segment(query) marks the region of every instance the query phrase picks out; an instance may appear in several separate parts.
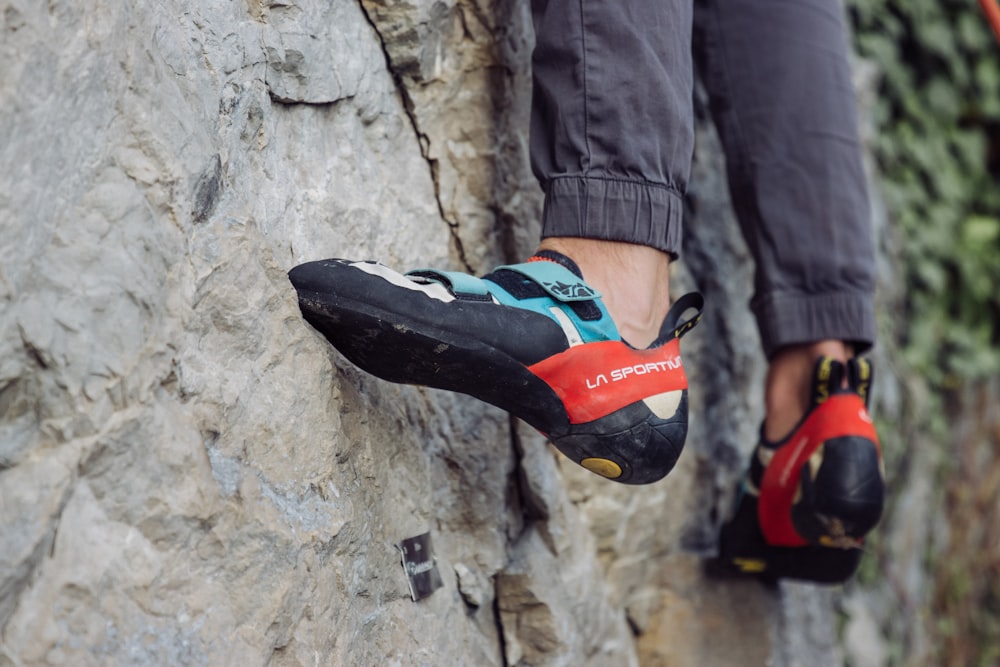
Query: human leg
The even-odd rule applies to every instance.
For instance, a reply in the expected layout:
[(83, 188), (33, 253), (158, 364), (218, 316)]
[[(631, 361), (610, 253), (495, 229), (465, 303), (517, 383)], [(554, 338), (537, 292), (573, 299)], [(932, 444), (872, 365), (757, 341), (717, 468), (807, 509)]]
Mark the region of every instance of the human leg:
[[(737, 515), (723, 533), (723, 553), (764, 537), (745, 561), (783, 575), (830, 581), (847, 577), (857, 564), (857, 542), (877, 522), (884, 494), (876, 436), (865, 408), (869, 379), (859, 380), (860, 368), (870, 375), (868, 362), (850, 360), (874, 341), (873, 287), (874, 257), (841, 5), (820, 0), (698, 0), (695, 13), (697, 63), (710, 97), (711, 109), (725, 149), (730, 188), (738, 220), (756, 262), (754, 309), (769, 367), (765, 390), (765, 419)], [(824, 535), (806, 516), (805, 504), (830, 520)], [(810, 553), (820, 541), (847, 548)], [(788, 467), (776, 485), (771, 466)]]
[(631, 0), (613, 3), (590, 0), (534, 0), (532, 6), (536, 35), (531, 142), (532, 167), (545, 193), (541, 248), (559, 251), (575, 259), (587, 281), (600, 291), (613, 318), (627, 341), (642, 348), (654, 339), (669, 305), (669, 261), (679, 253), (684, 190), (688, 179), (693, 141), (691, 98), (692, 73), (690, 52), (691, 0)]
[(782, 347), (826, 340), (843, 340), (862, 352), (874, 342), (875, 332), (872, 298), (874, 283), (874, 254), (849, 65), (842, 3), (819, 0), (700, 0), (696, 5), (696, 40), (699, 71), (709, 93), (712, 113), (725, 149), (730, 188), (739, 223), (756, 262), (755, 293), (751, 306), (757, 318), (765, 354), (770, 360)]
[[(647, 142), (638, 140), (643, 122), (631, 121), (620, 104), (647, 115), (670, 99), (690, 124), (690, 97), (628, 76), (618, 50), (640, 45), (647, 71), (662, 69), (664, 57), (648, 34), (639, 42), (636, 33), (668, 20), (651, 0), (631, 3), (553, 0), (534, 3), (538, 39), (532, 137), (532, 163), (546, 193), (542, 240), (537, 259), (550, 260), (503, 267), (481, 279), (430, 270), (405, 277), (378, 266), (330, 261), (299, 266), (291, 272), (305, 316), (354, 363), (386, 379), (463, 391), (511, 411), (546, 434), (569, 458), (606, 477), (633, 484), (659, 480), (675, 463), (686, 434), (686, 384), (677, 341), (688, 325), (668, 313), (667, 272), (670, 255), (678, 250), (682, 189), (690, 159), (687, 154), (678, 173), (666, 172), (658, 159), (664, 151), (690, 152), (690, 129)], [(606, 15), (609, 9), (624, 10), (632, 3), (647, 11), (621, 18)], [(685, 47), (681, 65), (690, 86), (690, 60)], [(681, 22), (688, 43), (690, 11)], [(687, 149), (671, 143), (686, 136)], [(627, 273), (635, 282), (630, 285), (618, 279)]]
[(827, 339), (809, 343), (793, 344), (780, 347), (770, 359), (765, 384), (765, 417), (762, 429), (762, 437), (768, 442), (778, 442), (788, 435), (798, 423), (809, 408), (813, 368), (818, 358), (825, 357), (845, 362), (854, 355), (853, 346), (841, 340)]
[(685, 310), (700, 311), (701, 297), (690, 294), (671, 306), (667, 295), (669, 259), (680, 247), (681, 198), (690, 164), (691, 134), (690, 8), (686, 0), (632, 0), (609, 4), (598, 0), (540, 0), (532, 5), (539, 39), (534, 56), (535, 84), (531, 147), (533, 167), (546, 193), (542, 242), (536, 256), (525, 263), (501, 267), (480, 279), (448, 271), (422, 270), (404, 276), (375, 263), (328, 260), (298, 266), (290, 272), (305, 317), (356, 365), (385, 379), (464, 392), (506, 409), (542, 431), (569, 458), (600, 475), (626, 483), (656, 482), (673, 467), (687, 431), (687, 381), (679, 354), (679, 339), (698, 319), (682, 320)]

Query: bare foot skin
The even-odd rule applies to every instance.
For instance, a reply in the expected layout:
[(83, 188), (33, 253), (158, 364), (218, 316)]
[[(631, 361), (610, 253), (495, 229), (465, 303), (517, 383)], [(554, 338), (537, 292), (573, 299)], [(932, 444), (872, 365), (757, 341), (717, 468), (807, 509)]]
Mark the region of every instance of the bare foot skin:
[(569, 257), (580, 267), (585, 281), (601, 293), (605, 304), (623, 339), (636, 348), (643, 349), (655, 340), (670, 306), (669, 285), (669, 272), (670, 256), (665, 252), (649, 247), (629, 243), (570, 237), (550, 237), (541, 241), (539, 249), (559, 252)]
[(787, 436), (802, 418), (809, 406), (811, 379), (814, 366), (818, 357), (827, 356), (843, 362), (854, 356), (852, 347), (840, 340), (826, 340), (813, 343), (787, 346), (778, 351), (771, 360), (765, 384), (765, 407), (764, 438), (774, 443)]

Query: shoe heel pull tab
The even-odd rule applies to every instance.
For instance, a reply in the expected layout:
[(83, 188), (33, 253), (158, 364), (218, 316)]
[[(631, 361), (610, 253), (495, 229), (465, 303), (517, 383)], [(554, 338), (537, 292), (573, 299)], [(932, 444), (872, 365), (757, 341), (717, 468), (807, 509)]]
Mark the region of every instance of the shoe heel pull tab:
[(811, 405), (816, 406), (821, 405), (834, 393), (840, 390), (844, 378), (845, 368), (842, 363), (830, 357), (822, 356), (817, 361), (814, 367)]
[[(661, 327), (658, 341), (664, 341), (682, 337), (699, 323), (703, 315), (704, 299), (700, 293), (692, 292), (681, 296), (670, 308)], [(692, 310), (696, 311), (693, 315), (682, 321), (681, 316)]]
[(873, 365), (869, 359), (862, 357), (856, 357), (849, 360), (847, 365), (848, 379), (848, 385), (852, 389), (862, 398), (866, 407), (870, 407), (870, 391), (873, 379)]

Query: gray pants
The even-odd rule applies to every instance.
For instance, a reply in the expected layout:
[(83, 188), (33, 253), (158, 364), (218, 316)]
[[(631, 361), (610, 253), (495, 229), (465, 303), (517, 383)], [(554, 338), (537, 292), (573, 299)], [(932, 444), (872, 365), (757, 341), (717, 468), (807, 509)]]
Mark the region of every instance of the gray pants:
[(693, 150), (692, 36), (701, 79), (709, 93), (712, 112), (725, 149), (730, 189), (737, 217), (756, 262), (755, 294), (752, 305), (768, 357), (782, 346), (825, 339), (852, 341), (862, 349), (874, 342), (874, 256), (841, 4), (827, 0), (694, 0), (630, 0), (532, 0), (536, 35), (531, 143), (532, 166), (544, 190), (543, 236), (567, 236), (624, 241), (655, 247), (676, 256), (680, 250), (682, 210)]

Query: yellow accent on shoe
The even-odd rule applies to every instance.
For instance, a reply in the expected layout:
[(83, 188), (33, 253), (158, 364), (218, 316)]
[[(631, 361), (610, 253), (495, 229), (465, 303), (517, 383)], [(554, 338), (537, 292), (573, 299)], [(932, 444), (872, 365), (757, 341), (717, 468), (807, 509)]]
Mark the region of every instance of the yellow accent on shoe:
[(742, 558), (733, 558), (732, 563), (744, 573), (759, 573), (765, 571), (767, 567), (766, 562), (758, 559)]
[(856, 549), (861, 547), (861, 541), (846, 535), (833, 536), (829, 535), (821, 535), (818, 540), (820, 545), (828, 548), (851, 549)]
[(607, 459), (599, 458), (586, 458), (581, 461), (580, 465), (590, 471), (609, 479), (615, 479), (621, 476), (623, 472), (621, 467), (616, 463)]

